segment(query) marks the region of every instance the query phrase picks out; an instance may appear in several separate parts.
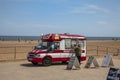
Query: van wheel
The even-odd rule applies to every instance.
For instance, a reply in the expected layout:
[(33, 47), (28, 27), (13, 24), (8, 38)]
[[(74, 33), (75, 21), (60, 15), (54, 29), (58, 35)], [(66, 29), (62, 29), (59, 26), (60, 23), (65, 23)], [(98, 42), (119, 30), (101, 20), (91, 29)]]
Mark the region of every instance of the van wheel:
[(50, 66), (52, 63), (51, 58), (47, 57), (43, 60), (42, 64), (45, 66)]
[(38, 65), (38, 63), (36, 62), (32, 62), (33, 65)]

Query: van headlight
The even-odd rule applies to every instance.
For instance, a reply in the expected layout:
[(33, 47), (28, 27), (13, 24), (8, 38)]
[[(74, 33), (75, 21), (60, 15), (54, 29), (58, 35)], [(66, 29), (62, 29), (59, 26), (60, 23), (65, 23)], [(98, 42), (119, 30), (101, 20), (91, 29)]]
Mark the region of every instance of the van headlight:
[(40, 54), (37, 54), (33, 57), (37, 58), (40, 58)]

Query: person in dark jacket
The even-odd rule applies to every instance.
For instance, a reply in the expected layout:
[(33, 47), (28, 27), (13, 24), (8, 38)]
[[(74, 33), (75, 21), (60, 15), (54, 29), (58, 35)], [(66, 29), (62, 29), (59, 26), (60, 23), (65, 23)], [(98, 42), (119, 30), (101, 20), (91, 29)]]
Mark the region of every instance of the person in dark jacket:
[(77, 58), (80, 64), (81, 64), (81, 46), (79, 45), (74, 45), (74, 49), (75, 55)]

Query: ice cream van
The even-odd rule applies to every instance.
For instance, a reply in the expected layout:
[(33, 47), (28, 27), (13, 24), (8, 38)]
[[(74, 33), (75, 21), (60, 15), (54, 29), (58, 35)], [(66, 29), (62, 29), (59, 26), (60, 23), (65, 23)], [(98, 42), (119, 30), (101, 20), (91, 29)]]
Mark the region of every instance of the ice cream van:
[(86, 59), (86, 37), (81, 35), (73, 34), (66, 33), (62, 34), (56, 34), (50, 33), (52, 34), (45, 34), (41, 36), (41, 42), (36, 46), (35, 47), (33, 50), (28, 53), (27, 57), (28, 61), (35, 65), (40, 64), (45, 65), (43, 66), (48, 66), (55, 62), (60, 62), (64, 63), (68, 62), (71, 56), (74, 52), (73, 53), (73, 48), (74, 44), (80, 44), (81, 46), (82, 51), (81, 56), (81, 61), (87, 60)]

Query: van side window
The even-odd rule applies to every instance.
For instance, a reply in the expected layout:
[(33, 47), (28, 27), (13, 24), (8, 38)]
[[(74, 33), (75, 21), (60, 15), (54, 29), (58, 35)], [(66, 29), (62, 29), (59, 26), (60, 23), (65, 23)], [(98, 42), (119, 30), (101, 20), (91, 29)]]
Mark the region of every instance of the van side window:
[(72, 38), (71, 45), (72, 49), (76, 43), (77, 45), (77, 41), (73, 39)]
[(48, 51), (59, 50), (60, 49), (60, 45), (59, 47), (60, 43), (58, 42), (53, 42), (50, 46), (47, 51), (50, 52)]
[(85, 46), (84, 41), (80, 40), (79, 41), (80, 46), (81, 44), (81, 48), (84, 48)]
[(65, 49), (71, 49), (71, 39), (65, 39)]
[(59, 50), (60, 48), (60, 43), (59, 42), (55, 42), (54, 46), (55, 44), (55, 50)]

